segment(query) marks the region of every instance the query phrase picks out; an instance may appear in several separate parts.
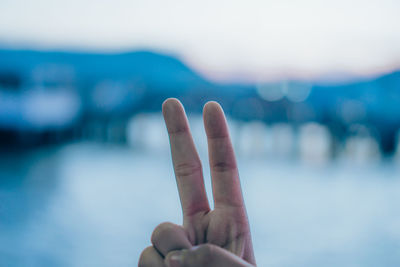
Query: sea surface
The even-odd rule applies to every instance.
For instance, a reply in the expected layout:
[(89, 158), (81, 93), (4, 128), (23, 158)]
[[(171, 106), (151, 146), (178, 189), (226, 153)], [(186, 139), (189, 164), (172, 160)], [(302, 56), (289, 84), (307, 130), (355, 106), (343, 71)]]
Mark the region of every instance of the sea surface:
[[(166, 221), (181, 223), (180, 205), (168, 150), (153, 151), (90, 143), (77, 143), (56, 147), (43, 148), (33, 151), (2, 153), (0, 160), (0, 266), (137, 266), (138, 258), (142, 249), (149, 245), (151, 232), (160, 223)], [(238, 160), (242, 185), (252, 230), (253, 239), (258, 266), (292, 267), (400, 266), (400, 166), (395, 163), (355, 163), (339, 161), (316, 165), (305, 164), (297, 160), (278, 160), (271, 158), (239, 156)], [(210, 181), (206, 153), (201, 152), (207, 189), (210, 193)]]

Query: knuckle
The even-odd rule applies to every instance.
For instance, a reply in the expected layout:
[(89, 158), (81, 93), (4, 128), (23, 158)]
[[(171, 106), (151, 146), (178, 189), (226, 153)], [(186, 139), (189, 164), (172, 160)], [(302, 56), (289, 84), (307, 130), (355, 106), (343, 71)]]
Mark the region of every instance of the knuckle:
[(202, 171), (202, 166), (200, 162), (198, 161), (194, 162), (192, 162), (190, 163), (186, 162), (178, 164), (175, 165), (175, 172), (176, 176), (180, 177), (184, 177), (189, 176)]
[(174, 125), (174, 127), (172, 128), (168, 128), (167, 130), (170, 135), (177, 135), (187, 133), (189, 130), (187, 126), (185, 125)]
[(227, 162), (225, 161), (219, 161), (221, 162), (217, 162), (212, 165), (212, 170), (218, 172), (224, 172), (236, 170), (236, 164)]
[(151, 236), (151, 241), (153, 244), (157, 243), (160, 238), (167, 232), (168, 232), (174, 229), (175, 227), (175, 225), (173, 223), (169, 222), (164, 222), (160, 224), (154, 229), (154, 230)]
[(138, 266), (141, 267), (146, 267), (151, 266), (153, 250), (153, 247), (149, 246), (150, 247), (145, 248), (142, 252), (139, 258), (139, 261)]

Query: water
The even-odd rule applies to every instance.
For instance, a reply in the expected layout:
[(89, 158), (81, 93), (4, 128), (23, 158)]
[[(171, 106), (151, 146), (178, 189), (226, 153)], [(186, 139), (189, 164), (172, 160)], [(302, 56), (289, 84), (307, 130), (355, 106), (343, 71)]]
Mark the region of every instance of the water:
[[(153, 228), (163, 221), (181, 222), (179, 201), (168, 151), (147, 152), (102, 145), (81, 143), (23, 153), (3, 154), (0, 163), (0, 266), (136, 266), (141, 250), (150, 244), (150, 236)], [(343, 163), (331, 163), (321, 166), (304, 165), (297, 162), (267, 160), (262, 158), (239, 157), (240, 173), (251, 225), (258, 266), (400, 266), (400, 184), (399, 167), (392, 164), (379, 164), (359, 165)], [(205, 153), (201, 153), (206, 173), (208, 173)], [(206, 177), (207, 188), (210, 193), (209, 177)]]

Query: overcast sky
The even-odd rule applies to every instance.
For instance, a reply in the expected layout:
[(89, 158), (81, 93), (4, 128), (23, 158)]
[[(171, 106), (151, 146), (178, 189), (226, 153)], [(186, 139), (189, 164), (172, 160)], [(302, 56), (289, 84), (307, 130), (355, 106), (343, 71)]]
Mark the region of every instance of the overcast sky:
[(400, 67), (400, 0), (334, 0), (330, 1), (316, 0), (222, 0), (204, 0), (200, 1), (182, 0), (107, 0), (0, 0), (0, 43), (13, 47), (49, 49), (67, 49), (113, 51), (122, 51), (138, 49), (148, 49), (175, 54), (186, 61), (185, 62), (210, 78), (218, 80), (254, 81), (284, 78), (305, 78), (335, 77), (339, 75), (362, 76), (387, 72)]

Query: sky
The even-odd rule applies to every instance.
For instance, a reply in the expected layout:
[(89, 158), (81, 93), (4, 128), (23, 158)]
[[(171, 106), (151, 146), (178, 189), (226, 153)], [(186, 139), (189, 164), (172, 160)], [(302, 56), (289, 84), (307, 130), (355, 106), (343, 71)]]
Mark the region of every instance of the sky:
[(284, 78), (307, 79), (345, 79), (353, 77), (361, 77), (386, 73), (400, 68), (400, 0), (337, 0), (333, 1), (311, 0), (204, 0), (200, 1), (186, 0), (67, 0), (0, 0), (0, 44), (7, 47), (61, 50), (75, 50), (117, 52), (143, 49), (175, 55), (192, 67), (209, 78), (218, 81), (253, 81), (275, 80)]

